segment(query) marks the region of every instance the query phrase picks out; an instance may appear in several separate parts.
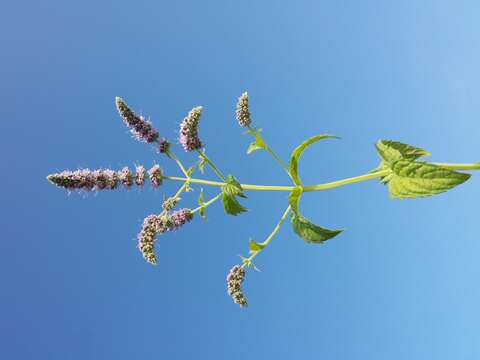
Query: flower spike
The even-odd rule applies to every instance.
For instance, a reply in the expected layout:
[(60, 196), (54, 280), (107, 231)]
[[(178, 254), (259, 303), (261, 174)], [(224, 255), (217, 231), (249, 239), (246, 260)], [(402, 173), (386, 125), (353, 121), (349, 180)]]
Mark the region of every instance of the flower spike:
[(248, 305), (246, 298), (241, 287), (242, 282), (244, 281), (245, 275), (245, 269), (239, 265), (235, 265), (230, 271), (227, 276), (227, 290), (228, 294), (232, 297), (233, 301), (241, 307), (247, 307)]
[(199, 121), (202, 113), (203, 107), (199, 106), (192, 109), (189, 113), (184, 119), (180, 125), (179, 140), (183, 147), (186, 152), (201, 149), (202, 143), (198, 135), (198, 127)]
[(155, 266), (157, 262), (155, 251), (155, 239), (157, 231), (157, 224), (159, 220), (158, 216), (154, 215), (148, 215), (144, 220), (142, 228), (140, 232), (137, 237), (138, 241), (138, 247), (146, 261)]
[(158, 132), (153, 128), (152, 124), (143, 117), (136, 114), (129, 108), (122, 98), (116, 96), (116, 104), (118, 111), (120, 115), (123, 119), (136, 139), (140, 141), (148, 143), (152, 143), (157, 141), (159, 136)]
[(249, 101), (248, 94), (249, 93), (245, 92), (238, 98), (238, 100), (236, 108), (236, 117), (238, 122), (241, 127), (248, 127), (251, 123), (251, 115), (249, 111)]

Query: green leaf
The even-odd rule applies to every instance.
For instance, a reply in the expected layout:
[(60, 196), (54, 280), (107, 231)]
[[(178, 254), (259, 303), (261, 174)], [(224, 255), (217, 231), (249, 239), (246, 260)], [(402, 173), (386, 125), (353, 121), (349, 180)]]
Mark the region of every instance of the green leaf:
[(391, 165), (392, 174), (388, 176), (387, 182), (389, 187), (390, 195), (394, 198), (413, 198), (430, 196), (444, 192), (454, 187), (463, 183), (469, 179), (471, 175), (450, 170), (436, 165), (421, 161), (399, 160)]
[(264, 244), (255, 242), (251, 238), (249, 241), (249, 248), (250, 252), (257, 252), (262, 250), (265, 246)]
[(377, 150), (384, 163), (391, 164), (399, 159), (415, 160), (423, 156), (427, 156), (431, 155), (429, 152), (423, 149), (412, 146), (395, 141), (387, 140), (379, 140), (376, 144)]
[(204, 194), (203, 189), (201, 189), (200, 194), (198, 200), (198, 202), (200, 207), (199, 214), (200, 215), (202, 219), (206, 219), (206, 211), (204, 198)]
[(239, 214), (247, 211), (247, 209), (241, 205), (235, 197), (224, 194), (222, 196), (222, 202), (226, 213), (235, 216)]
[(252, 152), (266, 148), (266, 145), (263, 140), (259, 132), (258, 131), (255, 135), (255, 141), (250, 144), (247, 150), (247, 154), (251, 154)]
[(305, 141), (294, 150), (291, 155), (290, 162), (290, 173), (292, 178), (296, 185), (302, 185), (300, 178), (298, 174), (298, 162), (301, 155), (306, 148), (312, 144), (320, 140), (330, 138), (339, 138), (333, 135), (323, 134), (319, 134), (321, 135), (314, 136), (310, 138)]
[(302, 215), (299, 213), (299, 204), (303, 189), (300, 187), (296, 187), (290, 192), (289, 199), (289, 203), (293, 210), (291, 218), (291, 221), (294, 232), (304, 240), (309, 243), (321, 243), (329, 239), (334, 237), (344, 230), (332, 230), (315, 225)]
[(296, 187), (290, 192), (289, 197), (289, 203), (295, 213), (298, 213), (299, 204), (300, 198), (303, 192), (302, 188), (298, 186), (299, 187)]
[(233, 176), (229, 175), (225, 180), (225, 184), (222, 188), (222, 204), (223, 202), (225, 212), (232, 215), (237, 215), (248, 210), (240, 204), (236, 198), (236, 196), (246, 198), (246, 196), (242, 193), (242, 189), (240, 184)]
[(336, 230), (332, 230), (315, 225), (303, 216), (301, 214), (293, 212), (291, 217), (291, 221), (294, 232), (304, 240), (309, 243), (318, 243), (320, 244), (336, 236), (341, 233), (343, 229)]

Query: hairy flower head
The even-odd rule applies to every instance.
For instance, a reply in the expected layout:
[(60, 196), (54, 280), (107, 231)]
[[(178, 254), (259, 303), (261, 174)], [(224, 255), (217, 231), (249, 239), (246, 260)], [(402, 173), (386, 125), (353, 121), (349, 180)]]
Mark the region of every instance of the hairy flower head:
[(249, 101), (248, 94), (249, 93), (245, 92), (238, 98), (238, 100), (236, 108), (236, 117), (238, 122), (241, 127), (248, 127), (251, 123), (251, 116), (249, 110)]
[(180, 210), (173, 212), (171, 216), (170, 215), (171, 224), (169, 230), (173, 231), (177, 230), (183, 226), (183, 225), (192, 220), (193, 216), (193, 215), (190, 209), (185, 208)]
[(192, 109), (189, 113), (184, 119), (180, 125), (179, 140), (183, 147), (186, 152), (201, 149), (202, 145), (198, 135), (198, 126), (200, 118), (203, 108), (199, 106)]
[(128, 167), (124, 167), (121, 171), (118, 172), (118, 177), (120, 182), (121, 181), (123, 185), (127, 188), (131, 187), (133, 184), (133, 176), (129, 168)]
[(145, 168), (141, 165), (136, 166), (135, 184), (139, 186), (143, 186), (144, 185), (145, 177)]
[(235, 265), (229, 272), (227, 276), (227, 292), (232, 298), (234, 302), (242, 307), (246, 307), (248, 304), (245, 296), (242, 289), (241, 290), (241, 285), (244, 280), (245, 276), (245, 269), (239, 265)]
[(155, 239), (157, 232), (157, 224), (159, 220), (158, 215), (148, 215), (144, 220), (142, 228), (140, 232), (137, 237), (138, 241), (138, 247), (146, 261), (154, 265), (155, 265), (157, 261), (155, 251)]
[(118, 111), (120, 115), (123, 119), (136, 139), (148, 143), (152, 143), (157, 141), (159, 136), (158, 132), (153, 128), (152, 124), (143, 117), (136, 114), (129, 108), (122, 98), (116, 96), (116, 104)]
[(170, 148), (171, 144), (164, 138), (162, 138), (162, 139), (158, 141), (158, 145), (157, 148), (159, 153), (167, 153)]
[(158, 188), (162, 184), (163, 178), (162, 171), (159, 165), (154, 165), (149, 171), (149, 177), (153, 188)]
[(91, 170), (89, 169), (77, 169), (79, 170), (72, 171), (66, 170), (59, 173), (50, 174), (47, 178), (50, 182), (58, 186), (63, 187), (70, 191), (77, 190), (82, 190), (89, 191), (93, 190), (116, 189), (118, 182), (118, 177), (115, 171), (108, 169)]

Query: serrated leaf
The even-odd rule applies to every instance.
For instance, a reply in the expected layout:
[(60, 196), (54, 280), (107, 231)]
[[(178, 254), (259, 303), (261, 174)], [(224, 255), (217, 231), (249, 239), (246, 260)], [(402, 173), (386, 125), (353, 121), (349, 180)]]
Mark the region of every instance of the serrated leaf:
[(226, 213), (235, 216), (239, 214), (247, 211), (247, 209), (241, 205), (235, 197), (229, 195), (223, 194), (222, 197), (222, 202)]
[(249, 249), (251, 252), (255, 252), (260, 251), (265, 247), (265, 245), (261, 243), (257, 243), (251, 239), (249, 241)]
[(266, 148), (266, 146), (259, 132), (258, 131), (255, 135), (255, 141), (250, 144), (247, 150), (247, 154), (251, 154), (252, 152)]
[(204, 194), (203, 189), (201, 189), (200, 194), (198, 200), (198, 202), (200, 207), (199, 214), (200, 215), (202, 219), (206, 219), (206, 211), (204, 198)]
[(344, 230), (333, 230), (321, 227), (312, 223), (305, 217), (298, 213), (292, 212), (291, 221), (294, 232), (304, 240), (309, 243), (318, 243), (320, 244), (340, 234)]
[(296, 187), (290, 192), (289, 197), (289, 203), (292, 209), (295, 213), (298, 213), (298, 210), (300, 198), (303, 192), (302, 188), (300, 187)]
[(429, 163), (420, 161), (398, 160), (391, 165), (392, 174), (388, 176), (387, 182), (389, 187), (390, 195), (394, 198), (413, 198), (430, 196), (444, 192), (454, 187), (463, 183), (469, 179), (471, 175), (451, 170)]
[(306, 140), (293, 151), (291, 155), (289, 169), (290, 167), (290, 174), (292, 178), (296, 185), (302, 185), (300, 178), (298, 174), (298, 162), (301, 155), (306, 148), (312, 144), (318, 141), (323, 139), (334, 138), (339, 138), (332, 135), (325, 134), (321, 134), (312, 137)]
[(382, 160), (387, 163), (390, 164), (400, 159), (415, 160), (423, 156), (427, 156), (431, 155), (428, 151), (406, 144), (395, 141), (387, 140), (379, 140), (376, 144), (377, 150)]
[(222, 188), (222, 204), (223, 202), (225, 212), (232, 215), (237, 215), (244, 212), (248, 210), (240, 204), (236, 198), (236, 196), (247, 198), (242, 192), (241, 184), (230, 174), (225, 180), (225, 184)]

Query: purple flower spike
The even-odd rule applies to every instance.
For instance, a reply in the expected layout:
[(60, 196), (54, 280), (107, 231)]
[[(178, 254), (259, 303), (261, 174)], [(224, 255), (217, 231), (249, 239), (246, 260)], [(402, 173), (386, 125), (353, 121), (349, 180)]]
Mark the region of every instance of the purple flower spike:
[(173, 212), (170, 218), (171, 222), (169, 230), (173, 231), (177, 230), (183, 226), (183, 225), (192, 220), (193, 216), (193, 215), (190, 209), (185, 208), (177, 211)]
[(241, 307), (246, 307), (248, 304), (245, 296), (242, 289), (241, 290), (241, 285), (244, 280), (245, 276), (245, 272), (244, 268), (239, 265), (235, 265), (230, 271), (227, 277), (227, 290), (228, 294), (232, 297), (233, 301)]
[(52, 174), (47, 177), (49, 181), (57, 185), (65, 188), (69, 190), (81, 190), (90, 191), (94, 189), (100, 190), (109, 189), (115, 189), (118, 183), (118, 179), (117, 174), (113, 171), (108, 169), (106, 170), (96, 170), (92, 171), (88, 169), (81, 169), (74, 171), (64, 171), (60, 173)]
[(164, 138), (163, 138), (158, 142), (158, 146), (157, 148), (159, 153), (167, 153), (169, 149), (171, 144)]
[(199, 149), (203, 146), (199, 138), (198, 133), (198, 125), (203, 108), (200, 106), (192, 109), (189, 113), (184, 119), (180, 125), (179, 140), (183, 147), (187, 152)]
[(163, 179), (162, 175), (162, 171), (159, 165), (154, 165), (149, 171), (149, 177), (153, 188), (159, 188), (162, 183)]
[(136, 167), (135, 185), (142, 186), (144, 185), (145, 177), (145, 168), (141, 165), (140, 165)]
[(157, 224), (159, 220), (158, 216), (154, 215), (148, 215), (144, 220), (142, 228), (140, 232), (137, 237), (138, 241), (138, 247), (146, 261), (153, 265), (155, 265), (157, 262), (155, 251), (155, 241)]
[(148, 143), (152, 143), (157, 141), (159, 136), (158, 132), (155, 130), (150, 122), (145, 120), (144, 116), (139, 116), (132, 111), (127, 105), (122, 98), (116, 96), (116, 104), (118, 111), (120, 115), (123, 119), (136, 139)]

